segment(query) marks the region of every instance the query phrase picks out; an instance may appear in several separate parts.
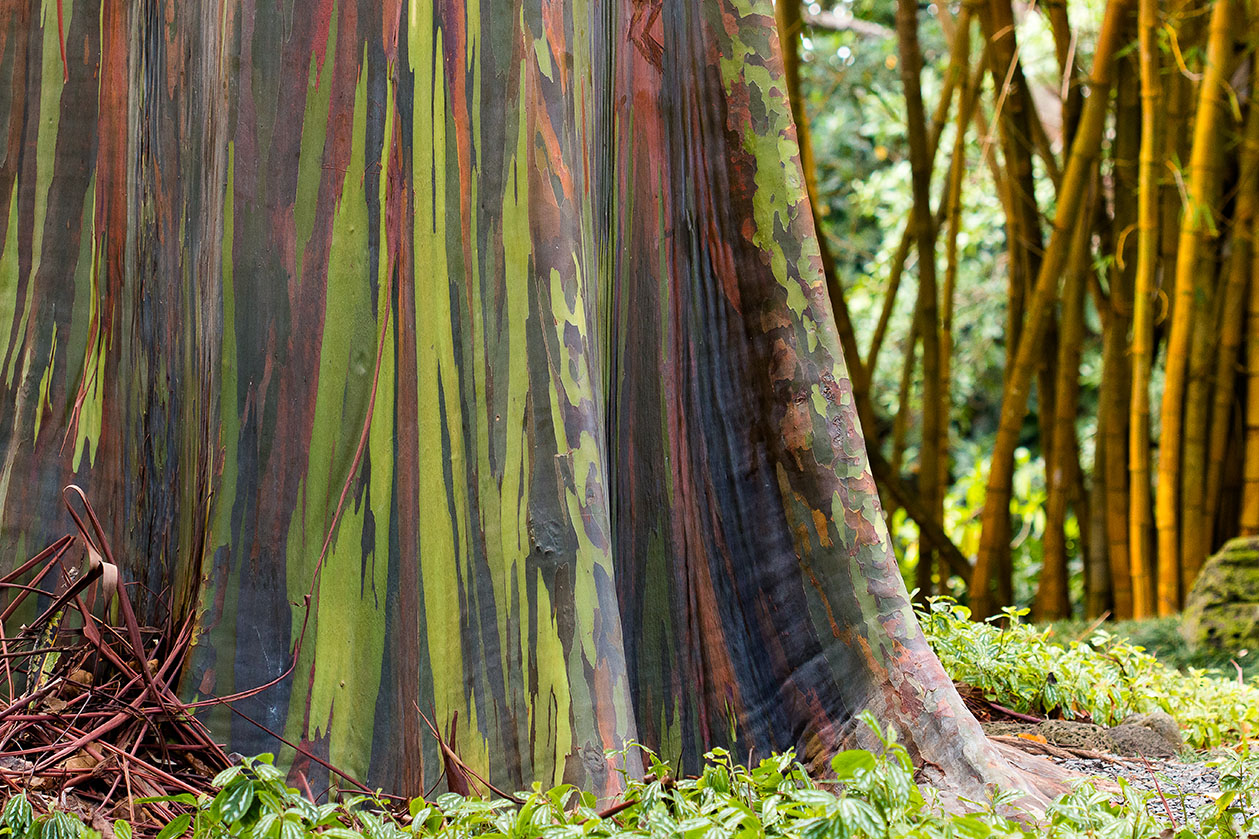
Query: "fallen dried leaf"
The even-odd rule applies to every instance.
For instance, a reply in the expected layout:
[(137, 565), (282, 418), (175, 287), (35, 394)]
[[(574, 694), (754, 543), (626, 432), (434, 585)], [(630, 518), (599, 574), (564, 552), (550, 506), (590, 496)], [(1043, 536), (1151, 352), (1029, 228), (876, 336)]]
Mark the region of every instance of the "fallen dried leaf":
[(95, 767), (99, 761), (85, 751), (80, 750), (77, 754), (67, 759), (63, 765), (65, 769), (72, 771), (80, 772), (89, 770)]

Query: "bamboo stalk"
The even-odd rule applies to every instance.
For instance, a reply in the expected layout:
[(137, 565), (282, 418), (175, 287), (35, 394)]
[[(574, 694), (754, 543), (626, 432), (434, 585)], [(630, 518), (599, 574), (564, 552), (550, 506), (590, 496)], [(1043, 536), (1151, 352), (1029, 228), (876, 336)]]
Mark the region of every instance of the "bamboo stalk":
[(1153, 356), (1153, 310), (1156, 292), (1155, 273), (1158, 261), (1160, 196), (1158, 175), (1161, 84), (1158, 47), (1155, 40), (1158, 14), (1157, 0), (1139, 0), (1138, 15), (1142, 124), (1138, 181), (1138, 237), (1134, 300), (1132, 348), (1132, 385), (1129, 409), (1128, 475), (1129, 479), (1129, 537), (1132, 617), (1143, 618), (1154, 614), (1154, 560), (1151, 541), (1150, 432), (1150, 380)]
[(920, 325), (916, 315), (912, 320), (910, 334), (907, 340), (898, 393), (897, 412), (893, 420), (892, 437), (892, 448), (890, 460), (892, 471), (897, 475), (901, 474), (903, 457), (907, 441), (908, 427), (911, 413), (910, 404), (914, 369), (916, 364), (917, 345), (920, 338)]
[[(1253, 253), (1254, 233), (1253, 229), (1259, 195), (1259, 109), (1253, 102), (1248, 110), (1240, 154), (1238, 196), (1233, 220), (1231, 250), (1227, 264), (1218, 354), (1216, 359), (1209, 440), (1203, 529), (1198, 551), (1205, 558), (1212, 549), (1212, 531), (1220, 505), (1229, 432), (1232, 419), (1238, 353), (1241, 345)], [(1259, 66), (1251, 66), (1252, 91), (1259, 83)]]
[[(1239, 529), (1242, 535), (1259, 535), (1259, 283), (1251, 279), (1247, 296), (1245, 363), (1246, 385), (1246, 398), (1243, 408), (1244, 448)], [(1252, 243), (1259, 237), (1259, 212), (1250, 221), (1250, 239)], [(1250, 274), (1259, 271), (1259, 248), (1251, 247)], [(1249, 156), (1255, 153), (1251, 141), (1249, 116), (1243, 154)], [(1251, 117), (1257, 109), (1252, 101)]]
[[(1088, 537), (1084, 560), (1085, 613), (1086, 618), (1096, 618), (1111, 611), (1114, 583), (1108, 552), (1108, 541), (1105, 526), (1104, 516), (1092, 512), (1085, 523), (1081, 523), (1082, 533), (1087, 526)], [(1083, 500), (1085, 508), (1094, 511), (1102, 509), (1108, 477), (1106, 470), (1106, 416), (1104, 411), (1099, 411), (1091, 486), (1081, 488), (1080, 496)]]
[[(945, 246), (945, 273), (940, 324), (941, 376), (945, 405), (951, 405), (953, 326), (955, 295), (959, 265), (958, 250), (958, 235), (961, 224), (961, 193), (965, 172), (967, 131), (977, 95), (977, 79), (967, 73), (960, 96), (960, 103), (957, 111), (956, 132), (942, 206), (947, 226)], [(940, 475), (948, 475), (947, 434), (941, 452)], [(969, 37), (966, 43), (967, 54), (969, 50)]]
[(1128, 439), (1127, 405), (1131, 391), (1127, 328), (1130, 321), (1125, 314), (1130, 305), (1121, 271), (1113, 270), (1111, 276), (1111, 292), (1106, 302), (1109, 309), (1102, 336), (1102, 377), (1099, 395), (1099, 413), (1106, 416), (1103, 455), (1107, 472), (1106, 491), (1099, 514), (1104, 517), (1111, 569), (1114, 616), (1121, 620), (1131, 618), (1134, 609), (1131, 589), (1129, 520), (1130, 491), (1125, 461)]
[(1061, 84), (1067, 95), (1062, 98), (1061, 118), (1061, 129), (1064, 149), (1069, 148), (1076, 129), (1083, 104), (1081, 88), (1075, 78), (1077, 50), (1076, 33), (1072, 31), (1064, 0), (1054, 0), (1054, 2), (1042, 4), (1050, 23), (1055, 45), (1055, 52), (1062, 80)]
[[(996, 122), (1006, 167), (1003, 196), (1005, 205), (1009, 262), (1009, 296), (1007, 309), (1005, 377), (1008, 384), (1022, 337), (1027, 306), (1026, 299), (1034, 277), (1038, 276), (1043, 243), (1039, 210), (1035, 196), (1032, 157), (1035, 145), (1030, 98), (1020, 64), (1014, 17), (1010, 0), (987, 0), (978, 7), (981, 28), (988, 43), (989, 67), (997, 97)], [(1009, 539), (1008, 509), (1000, 513), (1006, 521), (998, 537), (996, 521), (988, 523), (991, 555), (978, 563), (986, 566), (977, 577), (986, 588), (972, 593), (981, 607), (976, 616), (990, 608), (993, 593), (987, 587), (996, 582), (996, 599), (1005, 600), (1012, 572)], [(1013, 448), (1008, 455), (1000, 453), (1009, 462), (993, 462), (991, 469), (999, 473), (1013, 472)]]
[(1047, 494), (1046, 525), (1043, 543), (1043, 563), (1033, 610), (1037, 620), (1053, 620), (1069, 616), (1071, 612), (1068, 581), (1068, 559), (1065, 532), (1066, 515), (1074, 477), (1079, 468), (1075, 439), (1075, 422), (1078, 414), (1079, 392), (1079, 366), (1084, 335), (1085, 275), (1091, 268), (1092, 225), (1076, 224), (1070, 247), (1069, 266), (1063, 283), (1061, 328), (1055, 386), (1055, 407), (1052, 426), (1052, 460), (1046, 463)]
[(1195, 294), (1192, 316), (1193, 322), (1190, 356), (1188, 365), (1182, 440), (1183, 444), (1180, 493), (1181, 507), (1181, 591), (1187, 594), (1208, 554), (1211, 528), (1206, 516), (1206, 474), (1208, 470), (1208, 438), (1213, 398), (1212, 378), (1217, 344), (1221, 336), (1216, 326), (1224, 317), (1218, 286), (1219, 276), (1214, 255), (1199, 262), (1197, 273), (1206, 293)]
[[(1159, 230), (1164, 231), (1159, 244), (1159, 260), (1164, 269), (1158, 272), (1165, 310), (1156, 326), (1160, 332), (1165, 332), (1175, 304), (1172, 293), (1179, 243), (1178, 234), (1182, 210), (1182, 180), (1178, 171), (1189, 150), (1188, 127), (1193, 105), (1193, 84), (1180, 68), (1177, 60), (1166, 62), (1166, 69), (1159, 83), (1161, 134), (1161, 154), (1159, 161), (1161, 184), (1159, 200)], [(1195, 25), (1196, 15), (1185, 14), (1192, 8), (1193, 0), (1170, 0), (1162, 11), (1166, 20), (1164, 31), (1169, 39), (1177, 42), (1180, 54), (1191, 45), (1198, 46), (1197, 37), (1203, 28)], [(1153, 340), (1155, 351), (1160, 338), (1157, 333)], [(1152, 545), (1151, 560), (1155, 562)]]
[[(1205, 421), (1202, 449), (1205, 460), (1205, 479), (1197, 483), (1201, 488), (1200, 518), (1196, 544), (1183, 543), (1187, 556), (1185, 582), (1187, 591), (1211, 551), (1220, 508), (1230, 427), (1232, 423), (1237, 358), (1242, 339), (1253, 239), (1252, 225), (1259, 199), (1259, 110), (1252, 102), (1247, 114), (1239, 155), (1237, 198), (1232, 222), (1231, 251), (1223, 270), (1224, 288), (1216, 308), (1216, 322), (1204, 341), (1208, 349), (1215, 349), (1214, 372), (1203, 376), (1204, 390), (1210, 387), (1209, 427)], [(1252, 59), (1251, 90), (1259, 83), (1259, 72)], [(1186, 500), (1192, 488), (1184, 486)]]
[[(1239, 520), (1239, 531), (1244, 535), (1259, 535), (1259, 282), (1251, 282), (1247, 297), (1246, 332), (1246, 402), (1244, 408), (1244, 425), (1245, 429), (1242, 498)], [(1259, 271), (1259, 247), (1252, 251), (1251, 272)], [(1259, 235), (1259, 215), (1252, 224), (1252, 238)]]
[(1095, 52), (1091, 90), (1082, 115), (1080, 129), (1071, 150), (1054, 219), (1054, 229), (1037, 276), (1024, 334), (1019, 344), (1014, 363), (1007, 378), (982, 515), (981, 540), (972, 582), (972, 611), (977, 618), (987, 617), (994, 607), (990, 585), (999, 566), (1009, 555), (1009, 508), (1013, 470), (1013, 456), (1026, 412), (1031, 382), (1042, 349), (1040, 345), (1051, 318), (1058, 283), (1067, 260), (1071, 235), (1079, 220), (1079, 211), (1100, 151), (1113, 73), (1113, 56), (1119, 44), (1123, 17), (1130, 5), (1129, 0), (1109, 0)]
[(1218, 132), (1221, 110), (1216, 104), (1224, 97), (1225, 71), (1232, 45), (1232, 0), (1217, 0), (1212, 13), (1205, 66), (1194, 124), (1187, 190), (1188, 202), (1180, 224), (1171, 325), (1168, 341), (1164, 386), (1160, 412), (1161, 426), (1155, 515), (1157, 532), (1157, 571), (1156, 606), (1159, 614), (1171, 614), (1179, 609), (1182, 593), (1181, 520), (1178, 495), (1182, 478), (1182, 443), (1189, 357), (1193, 338), (1195, 298), (1209, 293), (1205, 280), (1200, 275), (1201, 257), (1211, 225), (1209, 217), (1218, 191), (1218, 171), (1213, 162), (1219, 141)]
[[(948, 122), (956, 84), (961, 80), (964, 91), (971, 86), (971, 76), (968, 71), (971, 18), (971, 8), (965, 4), (956, 20), (942, 11), (941, 24), (950, 43), (950, 58), (939, 100), (933, 112), (928, 141), (929, 169), (933, 167), (944, 125)], [(914, 212), (912, 208), (905, 221), (889, 273), (889, 279), (881, 310), (866, 358), (865, 366), (869, 377), (873, 377), (909, 254), (915, 237)], [(975, 102), (959, 96), (960, 110), (969, 116), (974, 110)], [(945, 206), (943, 200), (933, 222), (937, 228), (942, 225)]]
[[(921, 52), (918, 40), (917, 0), (898, 0), (896, 18), (902, 83), (906, 104), (906, 116), (914, 207), (915, 240), (918, 252), (918, 315), (923, 346), (923, 402), (918, 480), (919, 494), (937, 521), (942, 521), (943, 490), (940, 469), (940, 461), (943, 448), (942, 431), (946, 432), (947, 409), (943, 402), (940, 375), (940, 348), (938, 290), (935, 257), (936, 229), (931, 206), (930, 189), (932, 162), (929, 158), (925, 110), (921, 90)], [(931, 596), (934, 554), (928, 539), (921, 537), (919, 543), (917, 581), (921, 596)]]
[(1134, 82), (1134, 61), (1126, 56), (1118, 60), (1116, 71), (1115, 139), (1112, 145), (1114, 180), (1113, 196), (1114, 218), (1107, 218), (1104, 208), (1099, 207), (1099, 229), (1104, 237), (1103, 252), (1115, 254), (1116, 259), (1109, 271), (1109, 293), (1098, 309), (1103, 314), (1102, 373), (1097, 412), (1105, 417), (1105, 437), (1099, 429), (1100, 451), (1108, 478), (1099, 515), (1103, 517), (1113, 586), (1113, 613), (1119, 620), (1131, 617), (1133, 609), (1129, 565), (1129, 486), (1126, 461), (1128, 444), (1128, 404), (1131, 393), (1128, 332), (1131, 320), (1137, 236), (1131, 234), (1137, 225), (1138, 163), (1140, 143), (1140, 92)]

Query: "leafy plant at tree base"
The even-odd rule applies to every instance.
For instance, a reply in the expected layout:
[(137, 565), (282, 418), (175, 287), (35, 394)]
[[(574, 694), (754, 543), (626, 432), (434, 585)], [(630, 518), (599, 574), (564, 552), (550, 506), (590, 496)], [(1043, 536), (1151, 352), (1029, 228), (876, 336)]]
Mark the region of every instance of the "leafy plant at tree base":
[(981, 689), (986, 698), (1020, 712), (1071, 719), (1086, 718), (1103, 725), (1116, 725), (1131, 714), (1162, 710), (1172, 715), (1181, 724), (1187, 744), (1198, 749), (1243, 743), (1259, 724), (1259, 688), (1191, 668), (1185, 674), (1165, 665), (1142, 648), (1099, 628), (1088, 639), (1063, 644), (1053, 639), (1051, 629), (1039, 630), (1020, 621), (1027, 609), (1006, 609), (999, 619), (983, 623), (972, 623), (969, 610), (950, 599), (940, 597), (918, 612), (925, 633), (953, 680)]
[[(1237, 837), (1249, 835), (1259, 822), (1252, 816), (1259, 804), (1259, 781), (1255, 765), (1239, 754), (1221, 769), (1221, 799), (1198, 814), (1194, 824), (1172, 828), (1150, 812), (1151, 796), (1121, 782), (1117, 799), (1085, 782), (1052, 803), (1040, 819), (1028, 824), (1007, 816), (1018, 795), (994, 790), (986, 802), (969, 802), (976, 811), (963, 814), (948, 813), (916, 786), (910, 756), (891, 731), (881, 732), (869, 715), (862, 716), (883, 742), (878, 752), (856, 750), (839, 753), (832, 761), (833, 778), (811, 779), (790, 751), (747, 766), (736, 763), (724, 749), (709, 753), (703, 772), (696, 778), (674, 779), (670, 766), (647, 752), (651, 770), (644, 781), (627, 777), (626, 805), (598, 814), (594, 795), (566, 784), (547, 791), (537, 786), (518, 803), (445, 794), (432, 801), (413, 799), (406, 814), (391, 813), (380, 799), (362, 795), (316, 805), (288, 786), (267, 755), (248, 760), (216, 777), (217, 795), (197, 798), (186, 795), (147, 799), (190, 807), (157, 834), (158, 839), (314, 839), (406, 839), (410, 837), (513, 839), (600, 839), (615, 837), (651, 837), (657, 839), (860, 839), (879, 837), (988, 837), (1072, 839), (1079, 837)], [(0, 816), (0, 839), (101, 839), (101, 834), (67, 812), (37, 818), (25, 793), (10, 798)], [(134, 839), (130, 824), (120, 819), (111, 825), (116, 839)]]
[[(1180, 614), (1146, 619), (1106, 623), (1106, 631), (1115, 637), (1141, 647), (1165, 665), (1182, 672), (1188, 672), (1194, 668), (1204, 671), (1209, 675), (1235, 681), (1240, 667), (1242, 678), (1247, 681), (1259, 675), (1259, 658), (1248, 649), (1228, 650), (1191, 646), (1182, 633), (1182, 620)], [(1095, 621), (1073, 620), (1049, 623), (1055, 637), (1062, 639), (1082, 638), (1093, 630)]]

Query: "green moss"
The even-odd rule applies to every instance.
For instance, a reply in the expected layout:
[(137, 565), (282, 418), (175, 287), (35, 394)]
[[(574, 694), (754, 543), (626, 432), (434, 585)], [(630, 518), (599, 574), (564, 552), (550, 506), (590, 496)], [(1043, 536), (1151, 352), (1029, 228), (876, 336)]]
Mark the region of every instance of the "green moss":
[(1192, 648), (1230, 654), (1239, 654), (1259, 646), (1259, 541), (1250, 537), (1231, 540), (1204, 566), (1187, 599), (1182, 633)]

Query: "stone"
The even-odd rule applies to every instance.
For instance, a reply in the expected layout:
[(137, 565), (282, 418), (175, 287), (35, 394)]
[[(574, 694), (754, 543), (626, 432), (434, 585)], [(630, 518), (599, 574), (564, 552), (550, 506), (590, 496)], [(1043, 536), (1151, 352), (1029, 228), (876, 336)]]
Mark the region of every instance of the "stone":
[(1153, 712), (1133, 714), (1122, 721), (1120, 725), (1133, 725), (1142, 726), (1154, 731), (1178, 749), (1183, 748), (1184, 743), (1180, 727), (1175, 718), (1165, 711), (1153, 711)]
[(1173, 758), (1185, 748), (1179, 725), (1167, 712), (1157, 711), (1148, 713), (1131, 715), (1120, 724), (1107, 730), (1107, 735), (1114, 745), (1114, 753), (1126, 756), (1153, 758)]
[(1042, 738), (1050, 745), (1085, 749), (1093, 751), (1109, 752), (1113, 750), (1113, 745), (1107, 736), (1107, 729), (1092, 723), (1054, 719), (1036, 723), (1014, 722), (986, 722), (981, 726), (989, 736), (1000, 735), (1011, 736), (1030, 735)]
[(1002, 721), (982, 723), (984, 730), (990, 736), (1032, 736), (1041, 738), (1050, 745), (1125, 756), (1165, 759), (1178, 755), (1185, 747), (1180, 728), (1175, 719), (1163, 711), (1130, 715), (1117, 726), (1106, 728), (1092, 723), (1063, 720), (1046, 720), (1036, 723)]
[(1071, 747), (1103, 752), (1110, 751), (1111, 745), (1106, 735), (1106, 729), (1096, 724), (1078, 721), (1060, 720), (1047, 720), (1039, 724), (1037, 733), (1045, 737), (1048, 743), (1058, 746)]
[(1189, 644), (1196, 648), (1206, 647), (1228, 652), (1259, 646), (1259, 537), (1241, 537), (1228, 542), (1204, 565), (1187, 598), (1182, 618), (1182, 633)]

